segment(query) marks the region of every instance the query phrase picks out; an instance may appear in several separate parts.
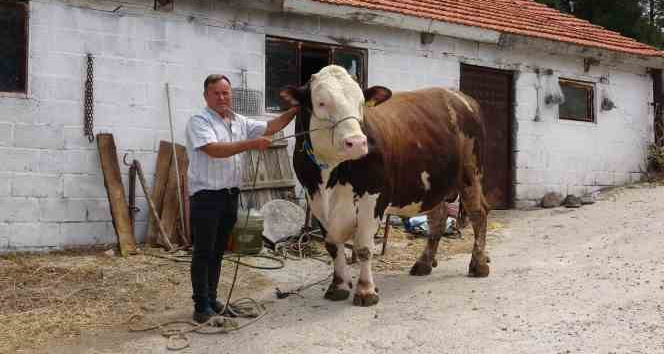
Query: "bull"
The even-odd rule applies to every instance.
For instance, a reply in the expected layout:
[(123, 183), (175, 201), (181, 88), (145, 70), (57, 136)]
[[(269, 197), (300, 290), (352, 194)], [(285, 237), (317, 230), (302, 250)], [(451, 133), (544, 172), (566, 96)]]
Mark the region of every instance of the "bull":
[(411, 275), (428, 275), (437, 264), (436, 255), (447, 213), (447, 202), (459, 196), (473, 226), (474, 242), (468, 272), (470, 276), (484, 277), (489, 275), (488, 257), (485, 252), (487, 217), (489, 210), (482, 188), (485, 130), (479, 106), (475, 100), (459, 91), (440, 88), (432, 88), (393, 94), (387, 87), (375, 86), (362, 90), (356, 81), (341, 66), (329, 65), (313, 75), (306, 85), (299, 87), (285, 87), (279, 94), (291, 104), (301, 105), (301, 109), (295, 123), (296, 139), (293, 164), (297, 178), (306, 191), (312, 213), (319, 221), (325, 235), (325, 247), (334, 261), (334, 277), (325, 294), (326, 299), (337, 301), (349, 298), (353, 285), (343, 245), (353, 237), (353, 246), (360, 263), (360, 272), (352, 304), (359, 306), (372, 306), (380, 301), (371, 270), (373, 238), (386, 214), (409, 216), (427, 213), (430, 226), (426, 247), (410, 270)]

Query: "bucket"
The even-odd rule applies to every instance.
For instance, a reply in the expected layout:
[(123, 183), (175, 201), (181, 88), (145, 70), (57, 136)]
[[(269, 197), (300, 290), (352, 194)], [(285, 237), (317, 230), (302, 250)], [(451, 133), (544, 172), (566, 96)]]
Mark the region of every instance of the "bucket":
[(247, 254), (255, 254), (260, 253), (263, 247), (262, 233), (263, 229), (263, 220), (259, 217), (250, 214), (248, 221), (246, 223), (246, 214), (239, 214), (237, 222), (229, 237), (227, 246), (227, 250), (234, 253)]

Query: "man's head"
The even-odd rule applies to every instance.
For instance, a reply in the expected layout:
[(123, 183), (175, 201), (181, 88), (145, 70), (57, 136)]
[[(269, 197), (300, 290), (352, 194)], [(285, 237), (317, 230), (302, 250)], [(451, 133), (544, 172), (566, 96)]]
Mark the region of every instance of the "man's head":
[(218, 74), (211, 74), (204, 80), (204, 96), (207, 106), (222, 116), (227, 116), (232, 106), (232, 93), (230, 80), (226, 76)]

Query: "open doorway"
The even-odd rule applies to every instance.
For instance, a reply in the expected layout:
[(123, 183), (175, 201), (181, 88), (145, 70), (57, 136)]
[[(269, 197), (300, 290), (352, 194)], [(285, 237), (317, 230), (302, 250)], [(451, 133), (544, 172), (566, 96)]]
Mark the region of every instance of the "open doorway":
[(330, 52), (328, 48), (324, 48), (313, 46), (309, 46), (303, 45), (301, 50), (300, 63), (300, 84), (307, 82), (311, 76), (319, 71), (330, 63)]

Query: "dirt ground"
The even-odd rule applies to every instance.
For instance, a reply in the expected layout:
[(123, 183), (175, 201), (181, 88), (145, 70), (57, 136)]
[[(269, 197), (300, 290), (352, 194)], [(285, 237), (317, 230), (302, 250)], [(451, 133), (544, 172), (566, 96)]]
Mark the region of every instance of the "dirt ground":
[[(134, 315), (144, 316), (147, 322), (162, 322), (189, 318), (191, 310), (189, 264), (149, 255), (135, 255), (125, 258), (98, 249), (56, 252), (49, 254), (11, 254), (0, 257), (0, 353), (44, 351), (51, 352), (54, 347), (85, 346), (86, 341), (94, 342), (122, 340), (141, 336), (127, 333), (127, 321)], [(288, 259), (286, 268), (275, 274), (240, 266), (234, 299), (274, 291), (281, 277), (281, 289), (294, 289), (303, 284), (289, 281), (298, 271), (299, 263)], [(377, 259), (374, 268), (377, 272), (396, 271), (407, 271), (425, 246), (425, 240), (405, 232), (402, 228), (392, 227), (389, 236), (389, 252)], [(442, 242), (443, 254), (448, 255), (470, 251), (472, 247), (471, 228), (466, 228), (464, 239)], [(234, 263), (224, 262), (220, 294), (227, 294), (234, 269)], [(267, 260), (245, 259), (247, 263), (270, 266), (276, 263)], [(332, 269), (319, 262), (302, 262), (322, 270)], [(312, 248), (325, 259), (322, 244), (315, 243)], [(148, 253), (169, 256), (165, 253), (151, 248)], [(326, 274), (322, 273), (318, 279), (324, 279)]]
[[(181, 353), (605, 353), (664, 353), (664, 186), (641, 184), (604, 192), (597, 203), (577, 209), (560, 208), (526, 211), (494, 211), (490, 217), (488, 245), (493, 273), (487, 278), (477, 279), (466, 277), (472, 238), (468, 227), (462, 240), (443, 241), (439, 265), (429, 277), (412, 277), (406, 274), (425, 241), (393, 231), (386, 256), (374, 262), (381, 301), (371, 308), (352, 307), (352, 301), (330, 302), (321, 298), (327, 282), (308, 288), (299, 295), (277, 300), (273, 288), (288, 290), (323, 279), (330, 273), (330, 266), (314, 260), (288, 261), (284, 270), (262, 271), (241, 268), (236, 298), (248, 295), (265, 302), (268, 313), (253, 325), (227, 335), (191, 335), (191, 345)], [(148, 256), (110, 257), (100, 254), (64, 254), (43, 256), (7, 256), (0, 261), (0, 350), (6, 352), (69, 353), (166, 353), (167, 340), (156, 332), (129, 333), (126, 322), (134, 314), (146, 315), (146, 321), (189, 320), (191, 313), (188, 265)], [(232, 263), (224, 266), (223, 294), (231, 277)]]

